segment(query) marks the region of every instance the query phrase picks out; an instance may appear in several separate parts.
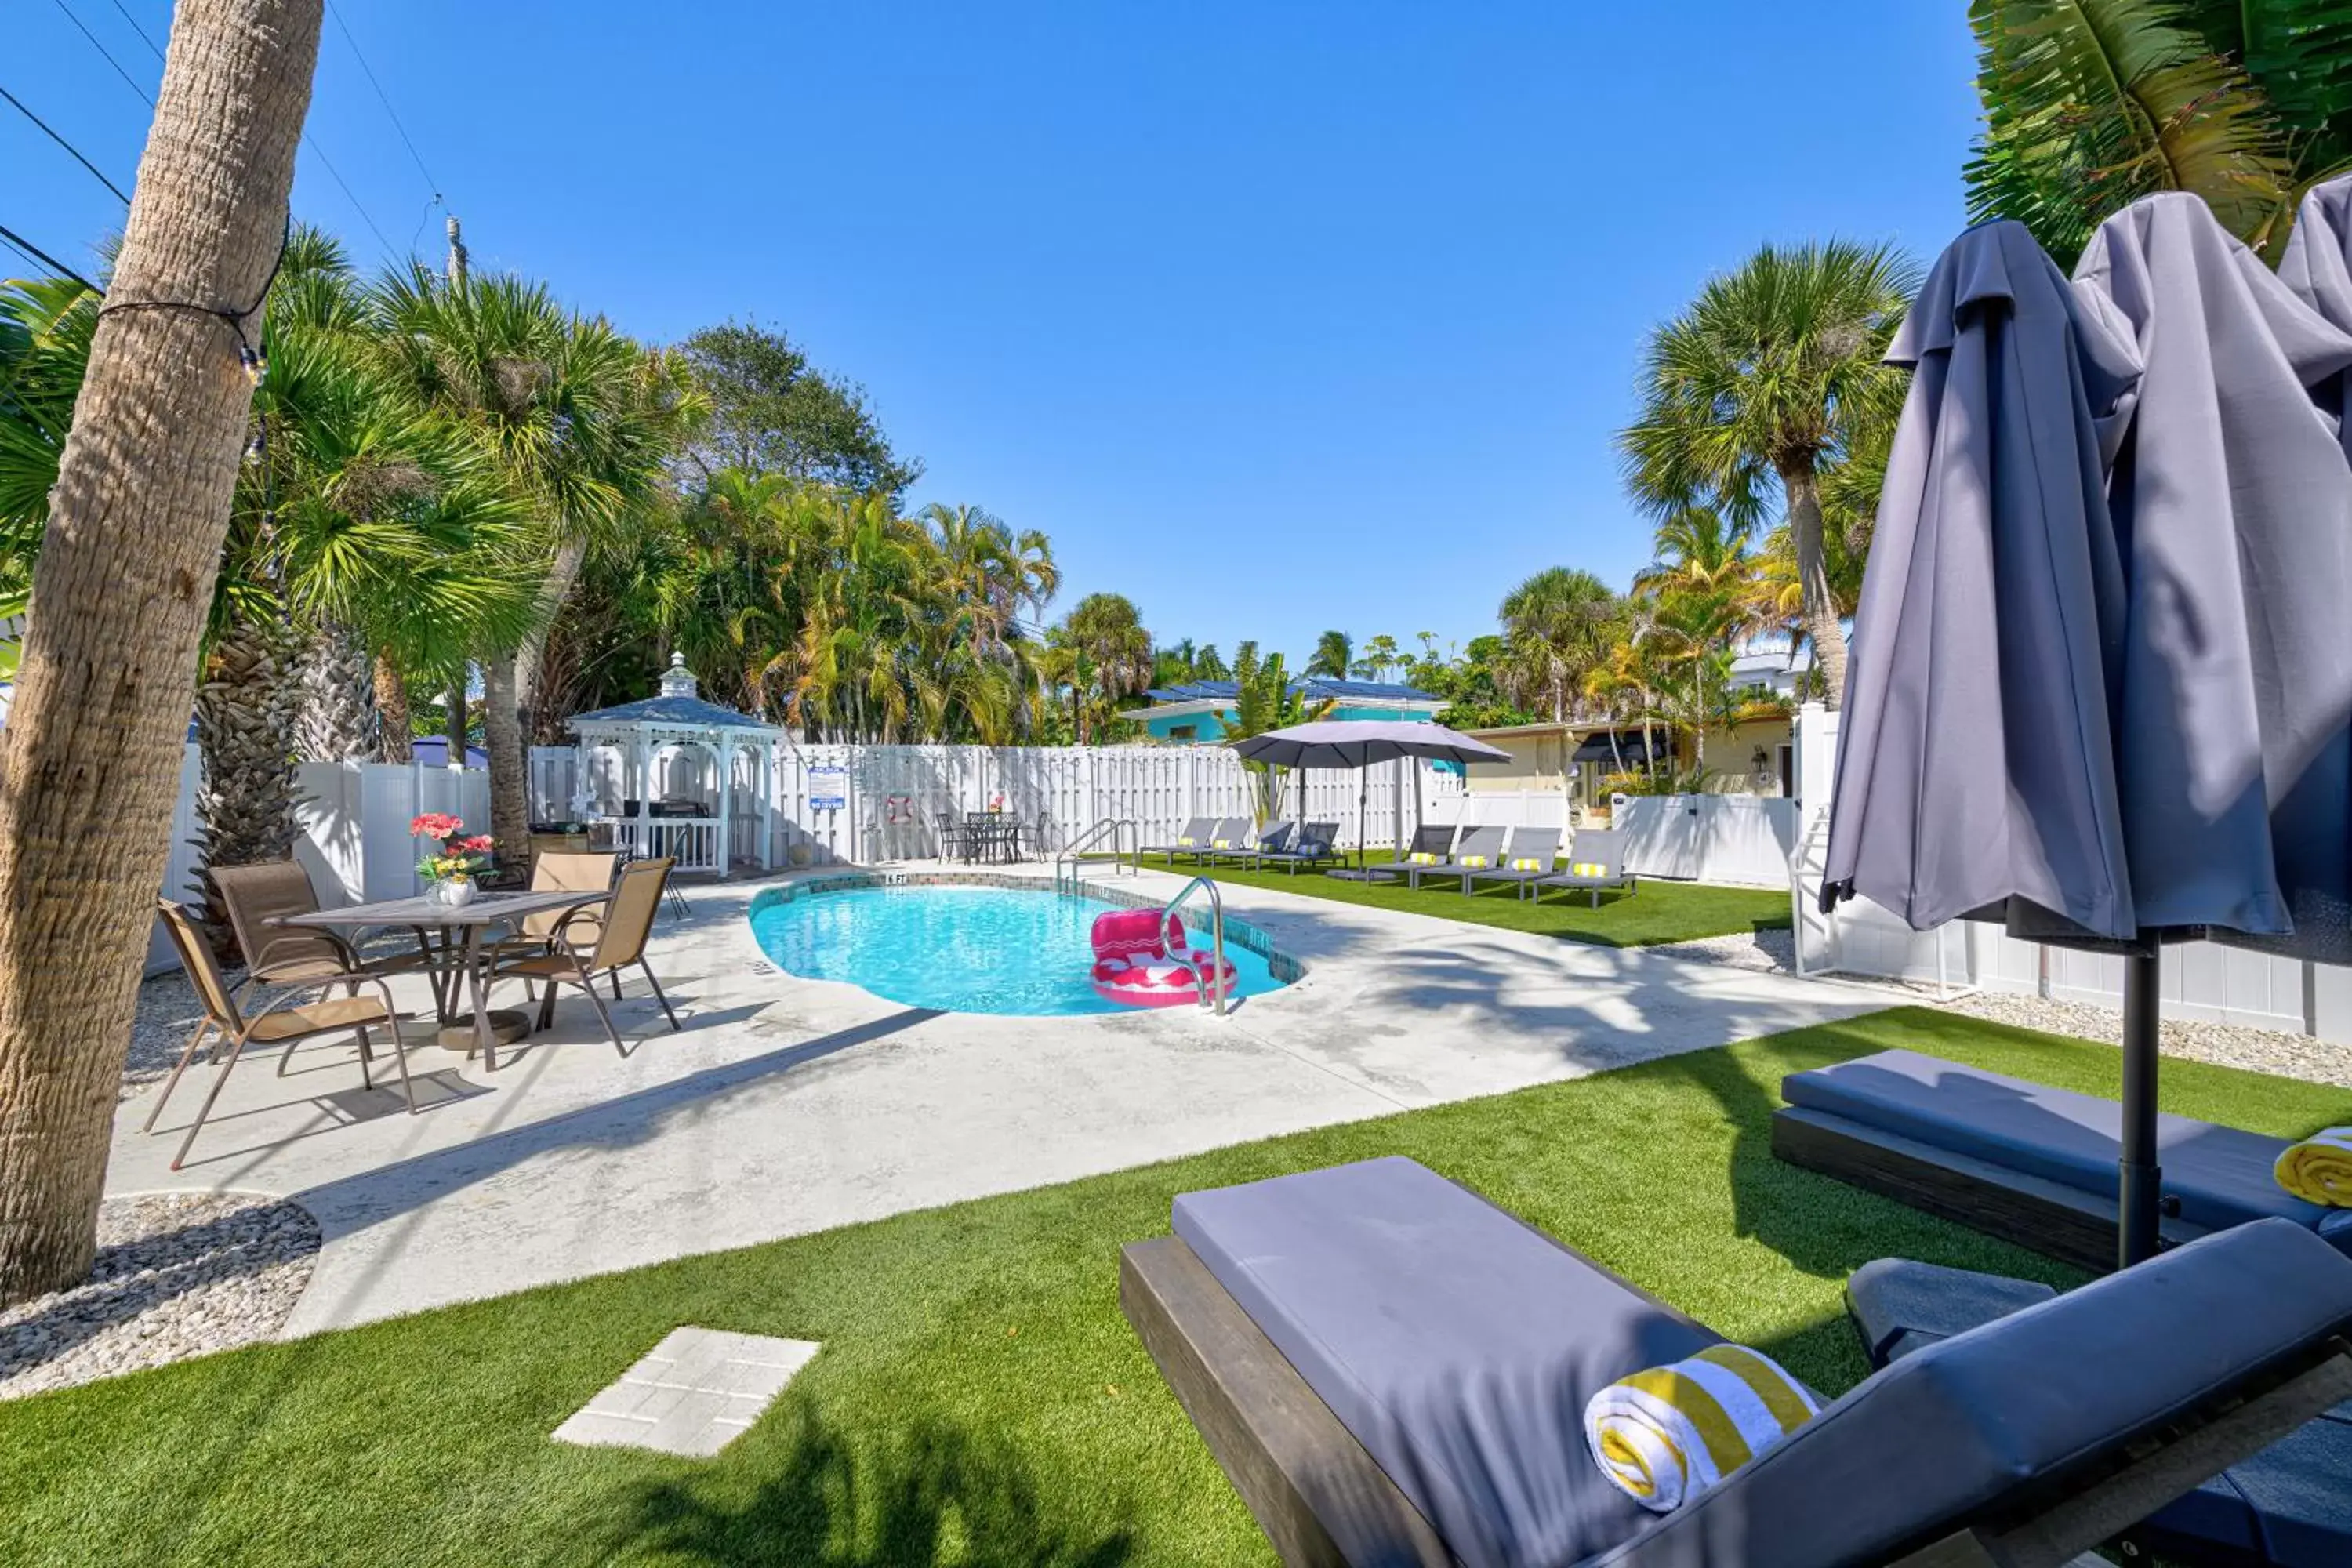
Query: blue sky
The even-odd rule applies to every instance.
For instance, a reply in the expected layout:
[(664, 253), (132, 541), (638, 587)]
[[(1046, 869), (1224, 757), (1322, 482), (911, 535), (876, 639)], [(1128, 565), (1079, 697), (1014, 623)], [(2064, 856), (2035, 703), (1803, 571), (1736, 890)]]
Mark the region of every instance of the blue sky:
[[(823, 365), (864, 384), (897, 444), (929, 468), (914, 500), (969, 501), (1051, 534), (1067, 578), (1062, 605), (1096, 588), (1128, 593), (1158, 637), (1305, 650), (1322, 627), (1464, 640), (1487, 630), (1510, 584), (1549, 563), (1583, 565), (1621, 584), (1647, 556), (1647, 529), (1622, 500), (1610, 437), (1626, 420), (1641, 335), (1761, 240), (1832, 234), (1895, 240), (1929, 257), (1963, 224), (1959, 173), (1976, 117), (1962, 2), (1685, 0), (1675, 6), (694, 5), (340, 3), (341, 12), (467, 233), (477, 266), (523, 269), (646, 340), (667, 341), (733, 314), (783, 327)], [(298, 213), (342, 235), (362, 259), (438, 243), (440, 213), (331, 14), (296, 195)], [(149, 110), (51, 0), (14, 5), (1, 80), (127, 187)], [(0, 103), (0, 221), (79, 267), (121, 218), (105, 189)], [(149, 93), (161, 69), (123, 15), (162, 37), (167, 0), (63, 0)]]

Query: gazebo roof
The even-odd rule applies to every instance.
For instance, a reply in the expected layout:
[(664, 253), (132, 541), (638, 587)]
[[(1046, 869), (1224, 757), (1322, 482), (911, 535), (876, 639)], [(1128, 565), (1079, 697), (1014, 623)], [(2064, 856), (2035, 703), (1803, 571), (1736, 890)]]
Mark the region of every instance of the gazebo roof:
[(576, 731), (633, 728), (673, 732), (682, 731), (783, 733), (782, 727), (764, 722), (740, 711), (699, 699), (696, 677), (686, 668), (682, 654), (673, 653), (670, 668), (663, 675), (658, 696), (572, 716), (566, 724)]

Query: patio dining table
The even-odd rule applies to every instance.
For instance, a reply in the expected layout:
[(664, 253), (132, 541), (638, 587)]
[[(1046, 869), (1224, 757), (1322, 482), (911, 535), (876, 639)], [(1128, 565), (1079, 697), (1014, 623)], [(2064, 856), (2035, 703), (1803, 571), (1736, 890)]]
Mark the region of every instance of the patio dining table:
[[(494, 926), (520, 921), (530, 915), (577, 909), (606, 902), (609, 891), (553, 890), (478, 894), (466, 904), (452, 906), (423, 895), (280, 917), (270, 923), (344, 931), (378, 928), (405, 928), (415, 933), (426, 958), (443, 1045), (480, 1050), (488, 1071), (497, 1071), (495, 1047), (501, 1037), (511, 1041), (527, 1032), (527, 1016), (519, 1010), (490, 1010), (481, 963), (485, 932)], [(459, 1011), (461, 984), (472, 1005), (470, 1024)]]

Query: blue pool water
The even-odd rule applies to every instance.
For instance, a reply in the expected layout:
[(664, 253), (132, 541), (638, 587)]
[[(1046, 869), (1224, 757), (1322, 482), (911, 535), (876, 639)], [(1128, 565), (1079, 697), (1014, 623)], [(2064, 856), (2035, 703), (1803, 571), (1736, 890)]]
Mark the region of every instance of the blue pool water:
[[(889, 1001), (930, 1009), (1017, 1016), (1097, 1014), (1135, 1011), (1100, 997), (1090, 985), (1092, 921), (1113, 905), (1041, 890), (931, 886), (858, 889), (802, 897), (755, 910), (751, 928), (763, 952), (783, 970), (797, 976), (849, 982)], [(1237, 971), (1237, 997), (1279, 988), (1265, 957), (1228, 941), (1225, 953)], [(1205, 947), (1207, 931), (1186, 921), (1187, 938)]]

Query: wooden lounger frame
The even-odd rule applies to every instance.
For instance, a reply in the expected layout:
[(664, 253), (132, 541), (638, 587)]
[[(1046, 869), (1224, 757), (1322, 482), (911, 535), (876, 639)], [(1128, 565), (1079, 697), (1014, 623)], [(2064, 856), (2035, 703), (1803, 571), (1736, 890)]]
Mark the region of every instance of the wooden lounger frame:
[[(1786, 1163), (1825, 1174), (2095, 1273), (2106, 1273), (2116, 1266), (2117, 1206), (2116, 1200), (1809, 1108), (1787, 1107), (1773, 1115), (1771, 1145), (1774, 1155)], [(2208, 1229), (2168, 1215), (2161, 1221), (2160, 1241), (2168, 1248), (2200, 1237)]]
[[(1287, 1568), (1454, 1568), (1456, 1562), (1428, 1521), (1181, 1239), (1171, 1237), (1128, 1245), (1119, 1263), (1121, 1308), (1209, 1447)], [(2154, 1448), (2099, 1477), (2078, 1477), (2064, 1494), (2020, 1501), (2022, 1510), (1975, 1523), (1889, 1560), (1884, 1568), (2106, 1568), (2088, 1552), (2196, 1486), (2352, 1395), (2352, 1347), (2337, 1342), (2272, 1371), (2262, 1392), (2162, 1436)], [(1625, 1558), (1625, 1568), (1641, 1568), (1643, 1553)]]

